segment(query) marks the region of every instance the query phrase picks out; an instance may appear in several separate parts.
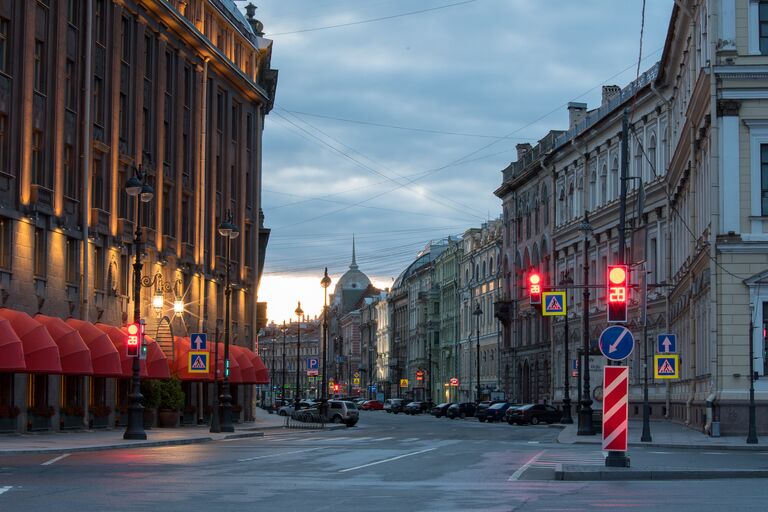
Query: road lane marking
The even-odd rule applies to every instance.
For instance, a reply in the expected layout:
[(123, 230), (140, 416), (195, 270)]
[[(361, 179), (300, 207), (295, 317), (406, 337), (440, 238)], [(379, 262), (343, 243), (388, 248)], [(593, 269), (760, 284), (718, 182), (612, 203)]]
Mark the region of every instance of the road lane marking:
[(702, 452), (702, 454), (709, 455), (724, 455), (727, 453), (721, 452)]
[(372, 440), (378, 442), (381, 441), (385, 441), (394, 439), (394, 437), (384, 437), (380, 438), (374, 439)]
[(660, 451), (650, 451), (649, 453), (655, 454), (664, 455), (672, 454), (672, 452)]
[(67, 453), (42, 463), (43, 466), (54, 464), (54, 463), (67, 457), (71, 454)]
[(387, 459), (382, 460), (358, 466), (341, 470), (338, 472), (342, 473), (373, 466), (381, 464), (416, 455), (424, 453), (438, 449), (436, 448), (430, 448), (428, 449), (422, 450), (401, 455)]
[(288, 452), (283, 452), (275, 454), (259, 456), (252, 457), (243, 459), (239, 459), (238, 462), (245, 462), (262, 459), (268, 458), (288, 455), (300, 453), (304, 453), (312, 451), (324, 449), (326, 447), (316, 447), (318, 448), (313, 448)]
[(11, 486), (3, 486), (5, 487), (0, 487), (0, 495), (8, 491), (13, 487)]
[(402, 439), (402, 442), (413, 442), (418, 441), (421, 439), (419, 438), (405, 438), (407, 439)]
[(508, 481), (512, 482), (513, 481), (517, 481), (523, 473), (543, 455), (544, 455), (545, 451), (541, 451), (535, 455), (527, 462), (517, 470), (509, 477)]

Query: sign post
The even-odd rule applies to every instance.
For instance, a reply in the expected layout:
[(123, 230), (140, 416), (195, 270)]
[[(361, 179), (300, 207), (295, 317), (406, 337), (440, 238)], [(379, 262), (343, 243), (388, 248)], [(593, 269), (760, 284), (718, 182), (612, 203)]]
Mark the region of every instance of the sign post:
[[(605, 366), (604, 371), (604, 399), (602, 423), (603, 427), (603, 450), (627, 452), (628, 443), (628, 366)], [(610, 465), (606, 458), (606, 466)]]

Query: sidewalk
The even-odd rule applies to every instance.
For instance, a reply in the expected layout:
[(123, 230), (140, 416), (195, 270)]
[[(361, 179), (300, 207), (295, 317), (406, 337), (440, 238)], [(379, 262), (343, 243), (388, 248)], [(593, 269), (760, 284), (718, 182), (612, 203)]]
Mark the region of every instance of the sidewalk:
[[(759, 440), (759, 444), (753, 445), (746, 444), (746, 436), (734, 436), (712, 437), (682, 425), (667, 421), (650, 421), (650, 428), (652, 441), (648, 443), (640, 442), (642, 431), (642, 420), (629, 420), (629, 446), (657, 447), (664, 448), (716, 449), (754, 451), (768, 451), (768, 439)], [(594, 436), (577, 436), (577, 423), (565, 426), (558, 437), (558, 442), (562, 444), (602, 444), (602, 436), (599, 432)]]
[(202, 443), (227, 439), (263, 436), (266, 429), (280, 429), (284, 427), (285, 419), (276, 415), (271, 415), (261, 409), (257, 409), (255, 421), (235, 425), (235, 433), (210, 433), (208, 425), (173, 428), (155, 428), (146, 430), (147, 440), (123, 440), (125, 428), (121, 427), (110, 430), (64, 432), (50, 432), (35, 434), (15, 434), (0, 436), (0, 456), (36, 453), (56, 453), (118, 449), (133, 447), (151, 447)]

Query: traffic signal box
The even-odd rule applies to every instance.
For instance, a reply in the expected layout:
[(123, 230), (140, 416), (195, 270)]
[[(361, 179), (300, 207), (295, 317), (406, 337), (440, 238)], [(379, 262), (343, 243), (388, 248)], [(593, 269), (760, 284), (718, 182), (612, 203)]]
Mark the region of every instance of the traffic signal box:
[(541, 276), (537, 273), (530, 274), (528, 279), (529, 285), (530, 304), (535, 305), (541, 305)]
[(128, 334), (126, 343), (127, 355), (129, 357), (139, 357), (141, 348), (141, 338), (140, 334), (141, 330), (141, 326), (138, 322), (134, 323), (128, 324), (127, 329)]
[(627, 265), (608, 265), (607, 320), (610, 323), (625, 323), (628, 319), (627, 303), (628, 303), (629, 274)]

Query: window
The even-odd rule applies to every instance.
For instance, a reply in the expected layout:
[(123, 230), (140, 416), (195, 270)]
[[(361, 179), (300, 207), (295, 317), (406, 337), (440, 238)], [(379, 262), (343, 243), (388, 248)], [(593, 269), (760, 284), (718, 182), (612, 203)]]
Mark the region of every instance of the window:
[(41, 228), (35, 228), (34, 237), (34, 273), (35, 277), (42, 278), (46, 278), (47, 264), (47, 248), (46, 231)]
[(127, 296), (129, 288), (130, 278), (131, 265), (129, 263), (129, 256), (126, 254), (121, 254), (120, 259), (120, 290), (123, 295)]
[(605, 204), (607, 201), (607, 166), (603, 165), (600, 175), (600, 195), (599, 200), (600, 204)]
[(657, 170), (658, 168), (657, 157), (656, 136), (651, 136), (648, 149), (648, 158), (650, 161), (650, 180), (655, 179), (659, 174)]
[(10, 271), (11, 265), (12, 231), (13, 224), (11, 219), (7, 218), (0, 218), (0, 268)]
[(7, 173), (9, 172), (8, 159), (8, 145), (9, 141), (8, 126), (8, 116), (4, 113), (0, 113), (0, 172)]
[(79, 199), (80, 193), (80, 188), (79, 173), (76, 167), (75, 162), (74, 150), (72, 144), (65, 144), (63, 151), (63, 175), (65, 187), (65, 195), (71, 198)]
[(619, 171), (618, 158), (614, 157), (611, 169), (611, 174), (612, 192), (611, 199), (615, 199), (619, 197)]
[(104, 82), (101, 77), (95, 76), (94, 79), (94, 88), (93, 92), (94, 98), (94, 121), (96, 125), (104, 126)]
[(44, 170), (42, 143), (42, 132), (39, 130), (33, 130), (32, 137), (32, 145), (31, 149), (32, 153), (32, 158), (31, 165), (32, 169), (33, 183), (50, 188), (47, 182)]
[(44, 94), (45, 92), (46, 75), (45, 70), (45, 42), (36, 39), (34, 49), (33, 78), (34, 89), (38, 92)]
[(68, 23), (77, 26), (79, 0), (67, 0), (67, 19)]
[(94, 246), (94, 266), (95, 270), (94, 277), (94, 288), (100, 291), (104, 291), (104, 253), (103, 248), (98, 246)]
[(94, 208), (105, 209), (104, 190), (105, 185), (103, 176), (104, 168), (104, 162), (100, 154), (94, 156), (92, 173), (91, 194), (91, 206)]
[(765, 337), (768, 332), (768, 302), (762, 302), (762, 319), (763, 327), (762, 331), (763, 337), (763, 375), (768, 375), (768, 338)]
[(131, 63), (132, 37), (132, 30), (131, 21), (128, 17), (123, 17), (121, 24), (121, 36), (122, 60), (127, 63)]
[(105, 41), (106, 5), (105, 4), (106, 0), (95, 0), (94, 7), (94, 24), (95, 38), (97, 42), (103, 44)]
[(67, 284), (73, 285), (77, 283), (78, 279), (78, 267), (79, 245), (77, 240), (72, 238), (67, 238), (66, 243), (65, 277)]
[(75, 64), (73, 60), (67, 58), (65, 65), (65, 82), (64, 86), (65, 100), (65, 107), (72, 111), (76, 111), (76, 98), (74, 86), (75, 70)]
[(768, 144), (761, 144), (760, 147), (761, 180), (761, 215), (765, 216), (768, 215)]
[(768, 2), (759, 2), (759, 48), (761, 54), (768, 54)]
[(10, 22), (8, 19), (0, 17), (0, 72), (7, 74), (11, 74), (10, 49)]

